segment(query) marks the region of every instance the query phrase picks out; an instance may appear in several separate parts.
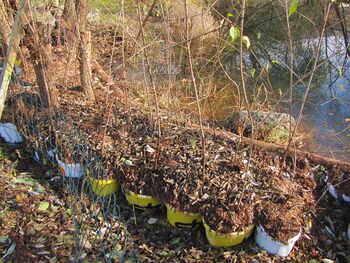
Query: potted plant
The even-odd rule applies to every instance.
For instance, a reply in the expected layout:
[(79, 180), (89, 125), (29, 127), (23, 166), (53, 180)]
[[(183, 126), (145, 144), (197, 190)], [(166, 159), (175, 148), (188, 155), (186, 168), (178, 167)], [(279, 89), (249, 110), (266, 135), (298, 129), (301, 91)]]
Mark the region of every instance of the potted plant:
[(301, 237), (302, 217), (302, 210), (295, 204), (298, 204), (298, 200), (291, 200), (284, 203), (265, 202), (259, 210), (259, 216), (258, 223), (255, 234), (255, 240), (258, 245), (269, 253), (272, 254), (285, 257), (289, 255), (298, 239)]
[(90, 184), (92, 192), (97, 195), (103, 197), (117, 192), (119, 188), (119, 183), (117, 179), (115, 177), (115, 171), (107, 168), (107, 166), (103, 165), (103, 163), (99, 165), (95, 163), (91, 168), (86, 169), (87, 174)]
[(216, 247), (228, 247), (237, 245), (241, 243), (246, 239), (250, 237), (253, 232), (255, 226), (254, 223), (254, 219), (253, 206), (246, 204), (230, 204), (227, 202), (223, 202), (220, 204), (216, 203), (212, 203), (206, 206), (204, 210), (203, 222), (205, 229), (207, 238), (211, 246)]
[[(200, 210), (203, 202), (202, 201), (200, 193), (200, 188), (203, 186), (202, 181), (197, 169), (195, 171), (188, 175), (184, 172), (185, 170), (179, 167), (182, 166), (174, 163), (177, 162), (173, 160), (172, 163), (170, 162), (162, 168), (155, 174), (154, 179), (158, 195), (161, 201), (166, 205), (167, 213), (167, 218), (170, 224), (173, 226), (181, 228), (190, 228), (202, 223), (202, 217)], [(171, 167), (171, 165), (174, 165), (178, 168)]]
[(152, 184), (153, 173), (153, 169), (149, 167), (141, 160), (135, 164), (129, 160), (124, 160), (124, 168), (120, 174), (122, 175), (122, 179), (123, 189), (127, 202), (131, 205), (140, 210), (144, 210), (155, 207), (159, 206), (160, 202), (152, 196), (153, 191), (151, 190), (153, 183)]
[(206, 232), (206, 236), (211, 246), (216, 247), (228, 247), (237, 245), (241, 243), (250, 236), (253, 232), (255, 224), (254, 203), (256, 201), (253, 192), (253, 185), (249, 184), (254, 178), (254, 174), (250, 172), (244, 172), (243, 167), (239, 165), (241, 163), (238, 159), (237, 162), (226, 162), (220, 161), (214, 164), (210, 171), (210, 175), (206, 184), (209, 192), (203, 207), (203, 222)]
[(119, 180), (121, 183), (127, 202), (135, 208), (140, 210), (144, 210), (158, 206), (161, 204), (153, 194), (155, 193), (154, 186), (153, 175), (155, 171), (156, 153), (155, 139), (157, 138), (154, 134), (148, 119), (144, 117), (131, 116), (130, 120), (136, 130), (133, 135), (123, 140), (121, 148), (122, 148), (122, 154), (118, 164), (119, 174)]

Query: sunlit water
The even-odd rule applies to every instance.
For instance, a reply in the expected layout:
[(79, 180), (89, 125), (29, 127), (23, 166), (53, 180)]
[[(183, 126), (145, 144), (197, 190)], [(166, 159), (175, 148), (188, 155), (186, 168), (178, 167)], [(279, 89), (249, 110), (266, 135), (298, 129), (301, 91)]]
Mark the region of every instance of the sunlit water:
[[(305, 107), (303, 114), (302, 126), (305, 132), (311, 131), (310, 135), (306, 140), (307, 150), (318, 153), (325, 156), (332, 157), (342, 160), (350, 161), (350, 61), (346, 54), (344, 45), (342, 41), (342, 37), (328, 37), (327, 53), (324, 45), (320, 59), (326, 59), (326, 53), (329, 59), (323, 82), (319, 86), (311, 89)], [(300, 101), (294, 109), (295, 116), (300, 107)]]

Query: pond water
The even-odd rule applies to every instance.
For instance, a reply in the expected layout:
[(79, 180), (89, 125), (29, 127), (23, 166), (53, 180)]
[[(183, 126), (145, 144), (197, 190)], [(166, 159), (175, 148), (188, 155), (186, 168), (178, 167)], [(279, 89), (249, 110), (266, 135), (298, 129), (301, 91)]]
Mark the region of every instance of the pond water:
[[(319, 67), (316, 73), (309, 92), (304, 108), (300, 125), (304, 147), (305, 150), (325, 156), (345, 161), (350, 162), (350, 60), (347, 55), (342, 35), (333, 35), (323, 39), (319, 63)], [(209, 106), (210, 110), (216, 112), (214, 119), (222, 119), (231, 116), (232, 112), (237, 110), (237, 96), (232, 91), (232, 87), (225, 87), (220, 90), (220, 99), (214, 98), (202, 108)], [(299, 72), (304, 71), (298, 76), (302, 76), (305, 71), (305, 61), (308, 56), (312, 58), (318, 42), (317, 38), (310, 37), (297, 42), (299, 45), (295, 58), (295, 66)], [(276, 69), (278, 65), (269, 65), (273, 68), (268, 77), (273, 89), (275, 93), (282, 92), (288, 93), (289, 73), (288, 69)], [(307, 80), (302, 84), (296, 84), (294, 91), (294, 99), (292, 107), (292, 116), (297, 119), (301, 106), (303, 96), (307, 82)], [(286, 60), (285, 56), (287, 48), (285, 45), (265, 45), (265, 51), (273, 58), (280, 61)], [(289, 113), (289, 103), (285, 100), (272, 107), (272, 110)], [(233, 72), (233, 76), (239, 83), (239, 75), (231, 69), (237, 65), (237, 58), (235, 56), (233, 66), (230, 61), (227, 65), (227, 70)], [(249, 54), (244, 55), (249, 68), (251, 65)], [(261, 64), (265, 65), (270, 62), (263, 58), (259, 58)], [(218, 85), (224, 86), (222, 80)], [(213, 113), (206, 113), (207, 117)], [(247, 83), (250, 88), (252, 83)], [(270, 99), (273, 105), (273, 99)], [(250, 92), (254, 92), (252, 88)]]
[[(305, 132), (311, 131), (310, 137), (306, 141), (308, 150), (318, 153), (322, 155), (346, 161), (350, 161), (350, 61), (347, 56), (342, 36), (333, 36), (327, 38), (327, 47), (325, 44), (322, 51), (320, 59), (325, 62), (326, 69), (320, 82), (311, 89), (303, 113), (303, 117), (301, 125)], [(300, 107), (300, 102), (296, 102), (293, 113), (296, 117)]]

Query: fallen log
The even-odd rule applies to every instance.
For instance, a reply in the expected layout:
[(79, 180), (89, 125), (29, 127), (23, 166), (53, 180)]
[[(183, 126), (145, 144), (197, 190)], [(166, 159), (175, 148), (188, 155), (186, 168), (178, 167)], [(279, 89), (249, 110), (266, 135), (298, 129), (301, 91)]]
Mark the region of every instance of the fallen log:
[(111, 87), (113, 91), (113, 94), (117, 97), (124, 99), (127, 97), (124, 91), (117, 85), (110, 75), (106, 73), (100, 64), (95, 60), (93, 60), (92, 67), (92, 71), (99, 76), (102, 81), (107, 85)]
[[(287, 147), (253, 139), (237, 135), (231, 132), (223, 130), (219, 128), (216, 129), (208, 127), (204, 127), (205, 132), (211, 134), (218, 134), (227, 138), (235, 142), (240, 142), (244, 145), (249, 145), (251, 144), (259, 148), (275, 152), (284, 153), (287, 149)], [(288, 150), (289, 154), (307, 158), (309, 162), (319, 164), (328, 167), (332, 166), (336, 166), (342, 170), (350, 170), (350, 163), (344, 161), (338, 160), (332, 158), (326, 157), (313, 153), (301, 150), (294, 147), (290, 146)], [(199, 129), (199, 125), (192, 125), (184, 127), (186, 129)]]

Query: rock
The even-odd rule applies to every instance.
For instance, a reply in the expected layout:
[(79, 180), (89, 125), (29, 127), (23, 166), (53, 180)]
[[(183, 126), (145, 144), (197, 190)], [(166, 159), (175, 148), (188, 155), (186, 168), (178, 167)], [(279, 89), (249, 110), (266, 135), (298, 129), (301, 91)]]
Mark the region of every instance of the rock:
[[(251, 112), (253, 121), (254, 129), (254, 138), (259, 140), (263, 140), (269, 142), (287, 142), (289, 138), (289, 123), (291, 119), (292, 127), (293, 129), (295, 125), (295, 119), (286, 113), (270, 112), (262, 112), (254, 111)], [(237, 112), (234, 112), (231, 117), (225, 119), (222, 125), (227, 129), (235, 133), (239, 133), (243, 132), (243, 136), (244, 135), (248, 137), (251, 135), (252, 127), (252, 123), (249, 116), (248, 111), (241, 111)]]

